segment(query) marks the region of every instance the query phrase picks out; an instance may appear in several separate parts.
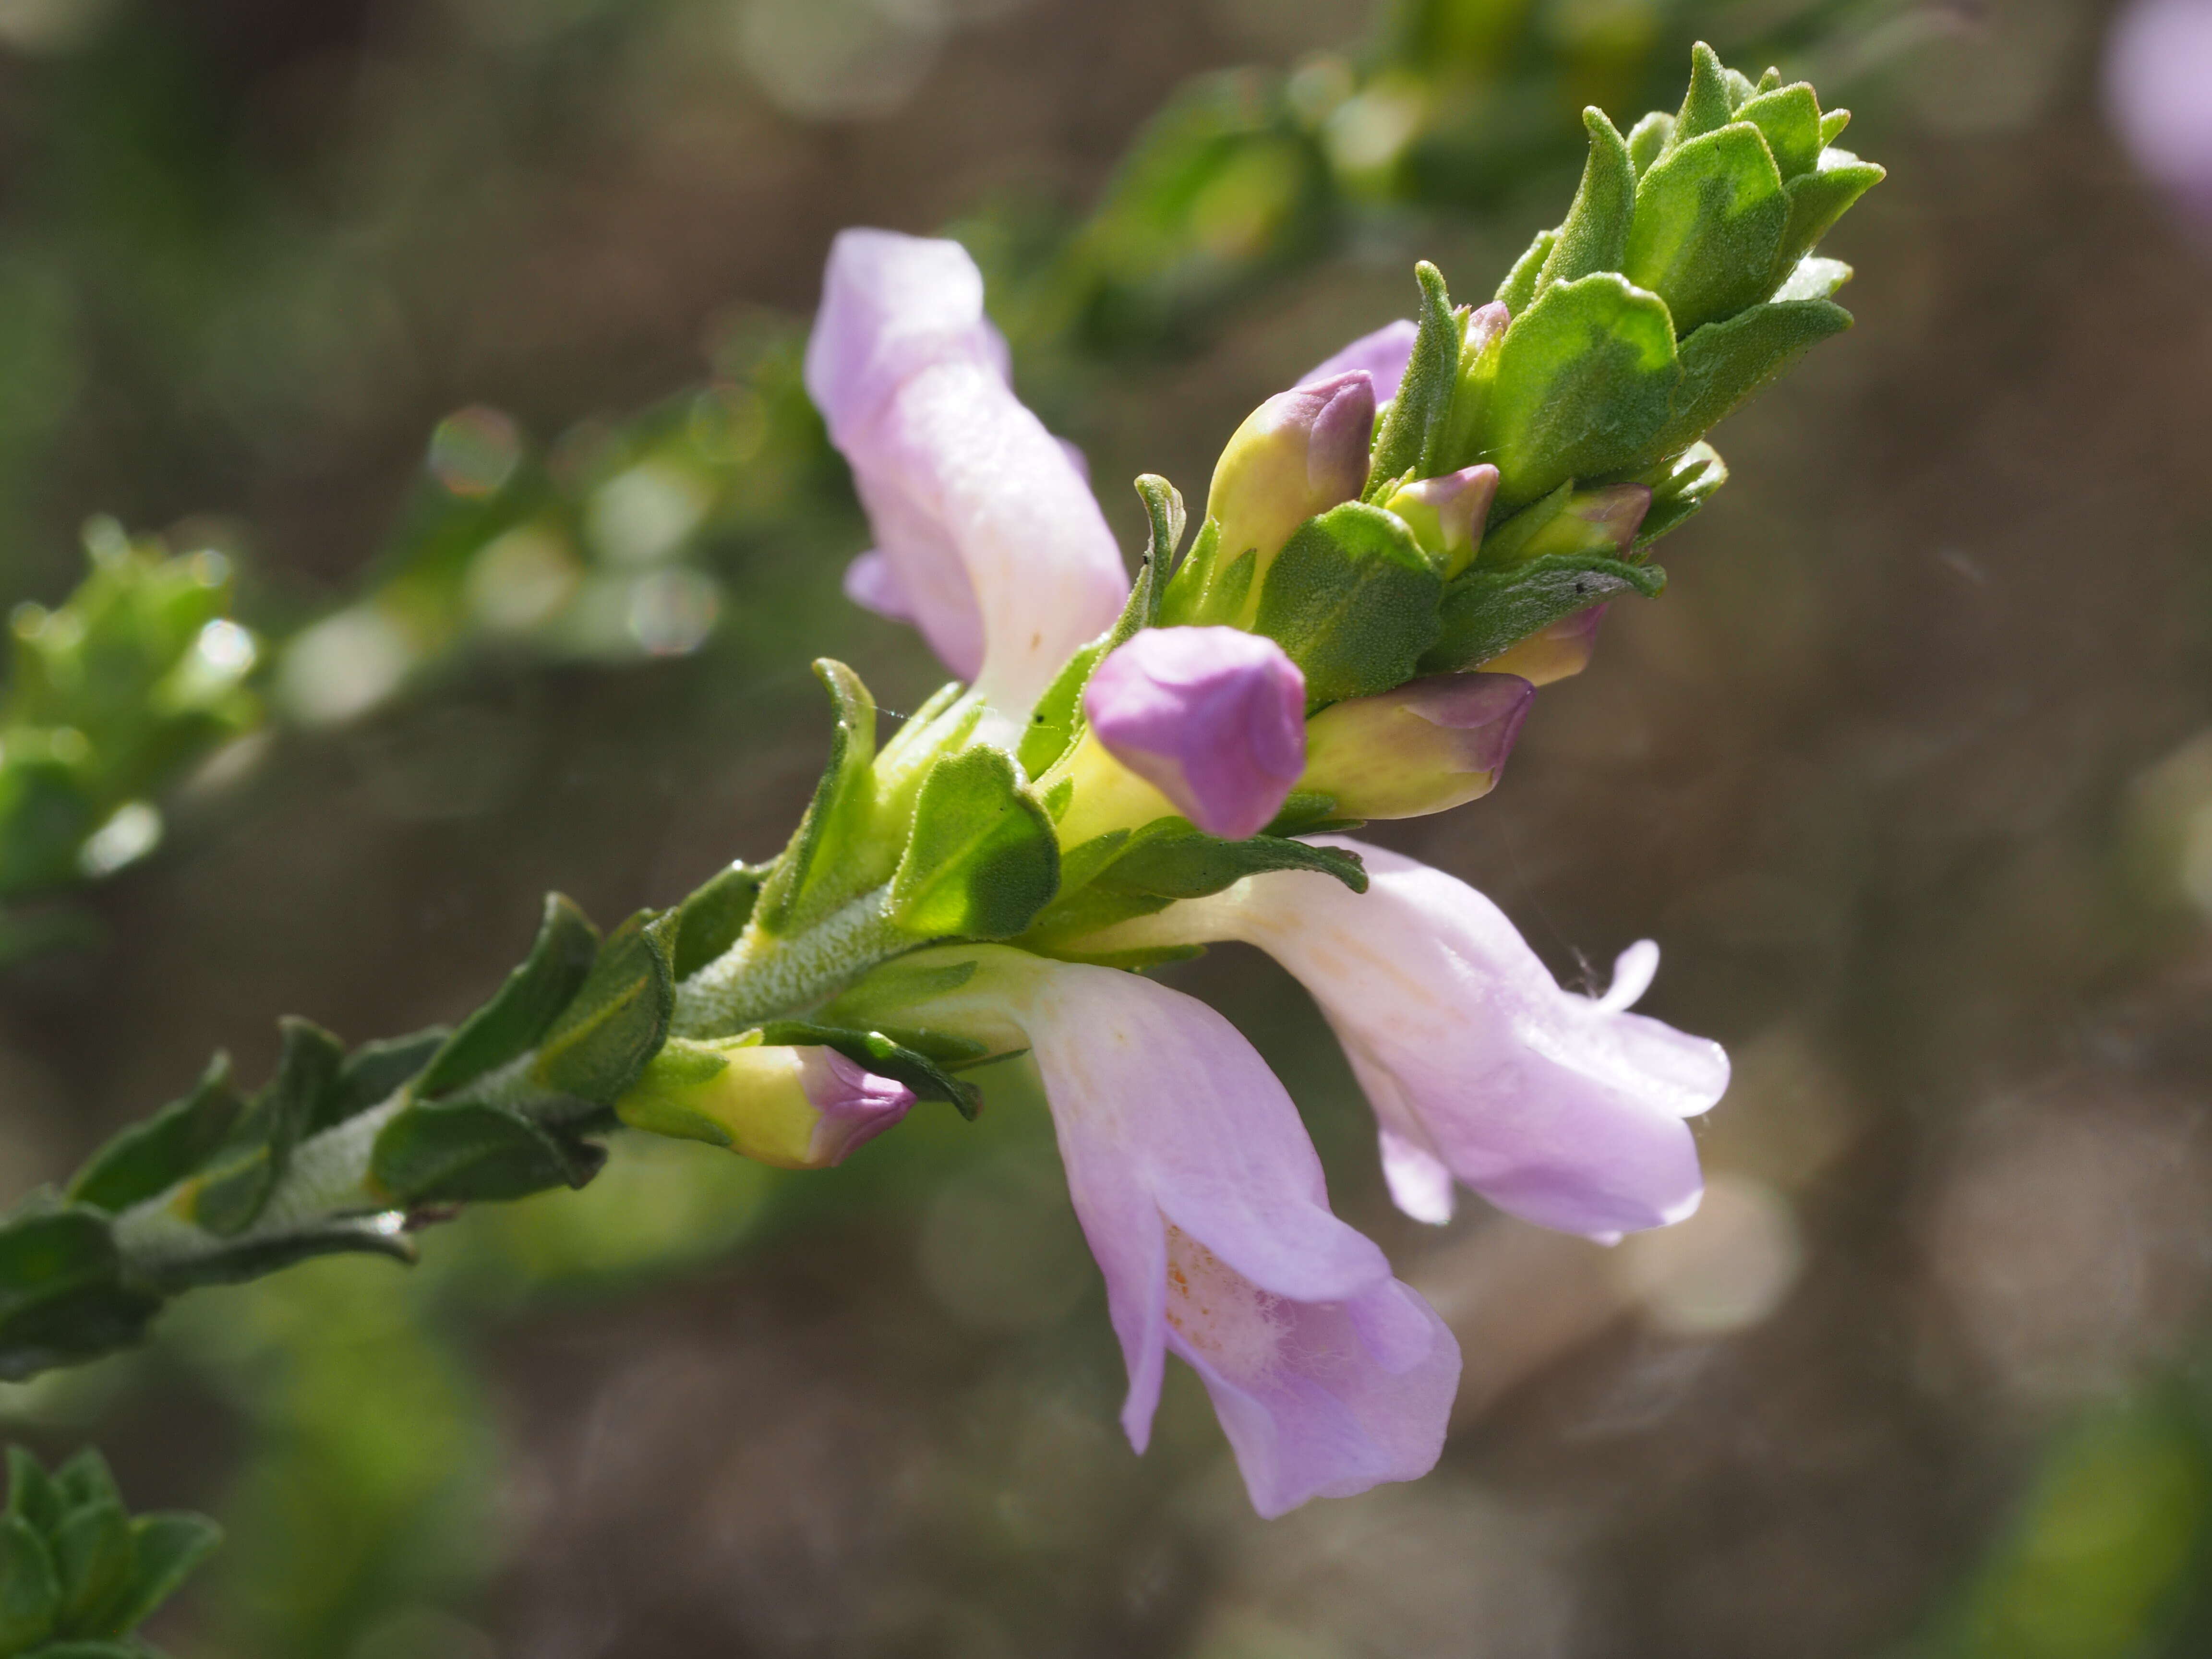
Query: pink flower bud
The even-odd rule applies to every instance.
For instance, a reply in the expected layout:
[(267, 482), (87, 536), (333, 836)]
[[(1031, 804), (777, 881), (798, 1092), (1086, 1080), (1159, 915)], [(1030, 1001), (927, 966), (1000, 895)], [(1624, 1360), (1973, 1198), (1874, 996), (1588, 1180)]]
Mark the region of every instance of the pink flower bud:
[(1538, 688), (1580, 673), (1586, 668), (1594, 653), (1599, 628), (1607, 606), (1601, 604), (1561, 619), (1520, 641), (1482, 665), (1485, 673), (1518, 676)]
[(1182, 814), (1206, 833), (1236, 840), (1253, 836), (1274, 817), (1304, 766), (1304, 687), (1301, 672), (1273, 641), (1224, 626), (1144, 629), (1105, 658), (1087, 684), (1083, 705), (1091, 733), (1114, 758), (1160, 792)]
[(616, 1108), (622, 1120), (634, 1127), (674, 1137), (707, 1140), (760, 1162), (788, 1169), (820, 1169), (836, 1165), (858, 1146), (898, 1124), (915, 1102), (912, 1092), (897, 1082), (869, 1073), (833, 1048), (816, 1046), (769, 1046), (743, 1037), (714, 1043), (671, 1039)]
[(1358, 495), (1365, 483), (1376, 407), (1373, 380), (1364, 370), (1354, 370), (1312, 385), (1299, 386), (1268, 399), (1242, 424), (1223, 452), (1212, 482), (1206, 512), (1221, 525), (1221, 552), (1227, 559), (1255, 548), (1264, 564), (1306, 519)]
[(1331, 796), (1338, 817), (1376, 819), (1407, 817), (1447, 810), (1486, 793), (1494, 785), (1534, 698), (1534, 688), (1526, 680), (1506, 673), (1439, 675), (1413, 681), (1385, 694), (1336, 703), (1314, 717), (1307, 729), (1308, 764), (1299, 788)]
[(1420, 545), (1437, 561), (1446, 579), (1463, 572), (1474, 559), (1500, 477), (1497, 467), (1484, 463), (1435, 478), (1421, 480), (1395, 492), (1385, 506), (1409, 526)]

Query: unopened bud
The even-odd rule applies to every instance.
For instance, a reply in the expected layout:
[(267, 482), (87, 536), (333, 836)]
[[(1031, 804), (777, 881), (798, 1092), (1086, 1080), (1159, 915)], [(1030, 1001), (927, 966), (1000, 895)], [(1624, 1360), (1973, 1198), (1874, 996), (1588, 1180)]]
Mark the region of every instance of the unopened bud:
[(1313, 717), (1307, 727), (1308, 763), (1298, 789), (1330, 797), (1336, 816), (1386, 820), (1441, 811), (1480, 797), (1493, 787), (1534, 697), (1534, 686), (1513, 674), (1484, 672), (1435, 676), (1413, 681), (1388, 693), (1336, 703)]
[(1624, 483), (1583, 490), (1561, 490), (1522, 511), (1496, 528), (1482, 546), (1485, 564), (1515, 564), (1547, 555), (1596, 555), (1626, 559), (1651, 503), (1652, 493), (1647, 485)]
[(1484, 672), (1519, 676), (1537, 688), (1581, 673), (1594, 655), (1597, 635), (1607, 605), (1601, 603), (1557, 621), (1513, 645), (1502, 653), (1482, 665)]
[(1395, 492), (1384, 506), (1407, 523), (1422, 548), (1437, 561), (1440, 574), (1448, 579), (1462, 572), (1473, 560), (1480, 542), (1483, 524), (1493, 500), (1499, 476), (1497, 467), (1486, 464), (1471, 466), (1450, 474), (1416, 482)]
[(1074, 845), (1114, 828), (1133, 828), (1167, 813), (1154, 809), (1163, 804), (1206, 833), (1231, 839), (1249, 838), (1275, 817), (1304, 767), (1305, 684), (1302, 673), (1274, 641), (1231, 627), (1145, 629), (1106, 657), (1091, 676), (1082, 700), (1088, 731), (1066, 768), (1074, 792), (1060, 824), (1063, 845)]
[(869, 1073), (833, 1048), (817, 1046), (773, 1046), (744, 1037), (707, 1042), (671, 1038), (616, 1108), (621, 1120), (634, 1127), (665, 1136), (706, 1140), (763, 1163), (788, 1169), (820, 1169), (836, 1165), (856, 1147), (895, 1126), (906, 1115), (915, 1097), (903, 1085)]
[(1220, 554), (1226, 561), (1254, 549), (1263, 566), (1305, 520), (1359, 495), (1365, 483), (1376, 403), (1372, 378), (1361, 369), (1279, 394), (1261, 405), (1232, 435), (1216, 467), (1208, 497), (1207, 515), (1220, 523)]

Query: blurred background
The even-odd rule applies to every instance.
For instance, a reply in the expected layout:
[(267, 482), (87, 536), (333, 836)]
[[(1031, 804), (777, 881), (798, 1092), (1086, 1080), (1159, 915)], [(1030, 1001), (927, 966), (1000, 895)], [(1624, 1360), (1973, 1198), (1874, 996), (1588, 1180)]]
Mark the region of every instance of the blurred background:
[(976, 1125), (926, 1109), (836, 1173), (786, 1176), (684, 1145), (629, 1139), (591, 1189), (478, 1211), (428, 1236), (421, 1267), (342, 1258), (179, 1303), (148, 1350), (0, 1391), (0, 1430), (52, 1455), (97, 1439), (135, 1505), (207, 1509), (230, 1543), (150, 1633), (186, 1659), (691, 1659), (691, 1656), (1189, 1656), (1191, 1659), (2115, 1659), (2212, 1653), (2212, 543), (2203, 391), (2212, 364), (2212, 4), (2021, 0), (0, 0), (0, 598), (15, 606), (0, 783), (0, 1198), (60, 1176), (111, 1129), (183, 1091), (215, 1046), (263, 1077), (285, 1011), (360, 1040), (453, 1018), (520, 956), (548, 886), (608, 921), (778, 845), (812, 786), (829, 722), (806, 662), (834, 652), (907, 710), (939, 678), (914, 638), (844, 604), (837, 579), (866, 533), (795, 378), (828, 237), (848, 222), (959, 234), (985, 264), (1024, 394), (1083, 448), (1125, 544), (1141, 544), (1132, 475), (1162, 471), (1194, 498), (1242, 413), (1354, 334), (1410, 311), (1417, 256), (1480, 298), (1573, 189), (1585, 101), (1621, 119), (1678, 101), (1692, 39), (1813, 80), (1890, 176), (1832, 238), (1860, 323), (1716, 434), (1735, 482), (1664, 550), (1666, 598), (1615, 607), (1593, 669), (1545, 692), (1492, 798), (1380, 836), (1483, 886), (1571, 984), (1644, 936), (1666, 951), (1648, 1010), (1729, 1045), (1737, 1080), (1700, 1131), (1712, 1188), (1695, 1220), (1608, 1251), (1468, 1207), (1436, 1231), (1389, 1210), (1358, 1092), (1302, 991), (1237, 948), (1173, 971), (1252, 1033), (1306, 1111), (1340, 1212), (1376, 1237), (1458, 1331), (1468, 1370), (1443, 1463), (1426, 1481), (1254, 1521), (1200, 1388), (1178, 1371), (1143, 1461), (1115, 1429), (1121, 1370), (1036, 1093), (1003, 1066)]

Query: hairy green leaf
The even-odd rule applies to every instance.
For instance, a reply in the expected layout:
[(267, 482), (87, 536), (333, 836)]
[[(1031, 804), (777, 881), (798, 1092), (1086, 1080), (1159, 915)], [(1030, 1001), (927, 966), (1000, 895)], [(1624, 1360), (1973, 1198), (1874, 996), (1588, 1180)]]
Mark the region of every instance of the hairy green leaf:
[(866, 837), (875, 808), (876, 708), (870, 692), (848, 666), (825, 657), (812, 665), (832, 698), (836, 715), (827, 764), (798, 830), (761, 890), (756, 915), (759, 927), (771, 934), (795, 932), (854, 893), (876, 884), (878, 877), (847, 855)]
[(78, 1638), (106, 1638), (119, 1634), (114, 1618), (131, 1588), (135, 1562), (133, 1543), (128, 1516), (118, 1498), (104, 1494), (70, 1510), (52, 1534), (52, 1549), (61, 1590), (61, 1607), (57, 1624), (60, 1635)]
[(1756, 125), (1765, 137), (1781, 177), (1786, 181), (1812, 169), (1823, 147), (1820, 112), (1815, 91), (1809, 83), (1801, 82), (1761, 93), (1744, 103), (1735, 112), (1735, 118)]
[(574, 994), (590, 973), (599, 945), (599, 933), (579, 908), (562, 894), (548, 894), (538, 933), (526, 961), (511, 972), (499, 991), (455, 1030), (416, 1083), (416, 1094), (423, 1099), (446, 1094), (518, 1059), (532, 1047)]
[(164, 1107), (152, 1118), (119, 1132), (94, 1153), (73, 1180), (68, 1195), (74, 1200), (114, 1214), (155, 1196), (195, 1170), (221, 1146), (234, 1125), (245, 1102), (230, 1083), (228, 1055), (217, 1054), (189, 1095)]
[(452, 1032), (441, 1025), (399, 1037), (375, 1040), (360, 1045), (345, 1057), (334, 1088), (325, 1098), (323, 1121), (310, 1124), (310, 1132), (333, 1125), (386, 1101), (421, 1072), (442, 1050)]
[(257, 1096), (231, 1139), (240, 1154), (226, 1161), (192, 1199), (192, 1219), (204, 1230), (226, 1237), (241, 1232), (257, 1219), (288, 1168), (294, 1148), (328, 1109), (327, 1103), (337, 1090), (345, 1049), (338, 1039), (313, 1023), (289, 1015), (280, 1021), (283, 1044), (276, 1077)]
[(64, 1499), (44, 1467), (32, 1453), (21, 1446), (10, 1445), (6, 1455), (10, 1478), (6, 1513), (24, 1519), (42, 1534), (48, 1534), (58, 1524), (64, 1510)]
[(1660, 438), (1662, 452), (1687, 447), (1806, 350), (1852, 325), (1850, 313), (1827, 300), (1812, 300), (1761, 304), (1723, 322), (1710, 324), (1681, 343), (1681, 377), (1670, 417)]
[(598, 1106), (612, 1106), (665, 1040), (674, 1006), (673, 944), (679, 913), (639, 912), (610, 934), (586, 979), (540, 1041), (532, 1078), (556, 1091)]
[(1229, 842), (1187, 828), (1165, 828), (1135, 836), (1126, 852), (1093, 880), (1097, 890), (1115, 895), (1174, 900), (1199, 897), (1218, 892), (1249, 875), (1283, 870), (1309, 870), (1333, 875), (1357, 893), (1366, 890), (1367, 879), (1358, 855), (1339, 849), (1265, 836)]
[(103, 1213), (86, 1206), (72, 1206), (20, 1216), (0, 1229), (0, 1379), (18, 1380), (53, 1366), (91, 1358), (139, 1340), (161, 1298), (124, 1283), (112, 1238)]
[(205, 1516), (184, 1512), (157, 1512), (135, 1517), (131, 1523), (135, 1567), (115, 1615), (118, 1630), (128, 1632), (144, 1621), (179, 1588), (186, 1577), (222, 1542), (222, 1528)]
[(1651, 597), (1662, 589), (1666, 574), (1656, 567), (1632, 565), (1598, 556), (1551, 555), (1504, 568), (1477, 566), (1454, 580), (1445, 592), (1442, 610), (1443, 628), (1437, 644), (1419, 665), (1423, 672), (1460, 672), (1476, 668), (1533, 634), (1589, 606), (1632, 592)]
[(1664, 151), (1673, 133), (1674, 118), (1667, 112), (1654, 111), (1647, 113), (1636, 123), (1626, 137), (1626, 144), (1636, 174), (1639, 179)]
[(1595, 478), (1632, 469), (1650, 459), (1678, 377), (1672, 319), (1663, 301), (1614, 273), (1598, 273), (1553, 288), (1515, 321), (1505, 335), (1491, 404), (1489, 456), (1501, 469), (1497, 511), (1500, 514), (1545, 495), (1570, 478)]
[(1409, 472), (1428, 477), (1450, 420), (1452, 399), (1456, 390), (1464, 319), (1454, 313), (1443, 275), (1433, 264), (1423, 260), (1415, 267), (1421, 294), (1417, 335), (1397, 396), (1392, 400), (1374, 439), (1367, 493), (1370, 497), (1392, 486), (1390, 482)]
[(1737, 121), (1675, 148), (1653, 165), (1637, 185), (1634, 218), (1621, 270), (1630, 282), (1664, 300), (1678, 335), (1686, 335), (1703, 324), (1732, 315), (1771, 292), (1790, 209), (1776, 164), (1758, 127)]
[(424, 1104), (401, 1113), (381, 1130), (372, 1153), (371, 1171), (379, 1186), (403, 1204), (509, 1200), (562, 1186), (581, 1188), (604, 1163), (604, 1151), (594, 1145), (544, 1128), (507, 1109), (482, 1104)]
[(1865, 191), (1887, 176), (1884, 168), (1832, 147), (1821, 152), (1815, 169), (1790, 180), (1787, 188), (1788, 216), (1778, 252), (1778, 267), (1785, 270), (1812, 251), (1832, 227)]
[(1558, 238), (1557, 229), (1547, 229), (1539, 233), (1510, 269), (1493, 295), (1494, 301), (1505, 304), (1516, 318), (1528, 307), (1536, 295), (1539, 277)]
[(1626, 143), (1602, 111), (1592, 106), (1583, 112), (1590, 146), (1580, 185), (1540, 271), (1534, 292), (1539, 296), (1550, 287), (1599, 271), (1621, 270), (1637, 196), (1637, 173)]
[(1670, 150), (1726, 125), (1734, 118), (1735, 101), (1730, 95), (1728, 74), (1714, 49), (1701, 40), (1692, 46), (1691, 78), (1669, 141)]
[(1306, 522), (1290, 539), (1270, 568), (1261, 591), (1255, 629), (1277, 641), (1305, 675), (1310, 707), (1385, 690), (1410, 678), (1413, 665), (1435, 640), (1441, 579), (1403, 521), (1382, 507), (1349, 501)]
[(755, 908), (763, 884), (773, 866), (752, 866), (738, 861), (725, 868), (688, 896), (678, 908), (672, 967), (676, 980), (682, 981), (718, 958), (737, 943)]
[(886, 918), (904, 932), (920, 938), (1006, 939), (1020, 933), (1059, 889), (1058, 843), (1044, 809), (1021, 788), (1012, 762), (999, 750), (982, 746), (939, 761), (925, 779), (916, 802), (913, 831), (889, 890)]
[(1686, 522), (1726, 480), (1729, 473), (1725, 463), (1710, 444), (1700, 441), (1644, 477), (1654, 491), (1650, 506), (1638, 530), (1633, 546), (1638, 551)]

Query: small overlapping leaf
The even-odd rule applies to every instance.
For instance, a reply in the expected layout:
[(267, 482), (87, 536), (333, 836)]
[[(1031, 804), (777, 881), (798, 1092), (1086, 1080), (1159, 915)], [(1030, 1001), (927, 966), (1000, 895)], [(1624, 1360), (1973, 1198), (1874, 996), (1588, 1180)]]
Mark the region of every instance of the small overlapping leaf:
[(1397, 394), (1380, 422), (1374, 439), (1366, 497), (1370, 501), (1388, 493), (1395, 481), (1407, 477), (1426, 477), (1442, 470), (1441, 447), (1449, 428), (1459, 374), (1465, 319), (1453, 310), (1443, 276), (1435, 265), (1424, 260), (1415, 266), (1421, 295), (1417, 336)]
[(372, 1154), (371, 1176), (396, 1205), (512, 1200), (559, 1187), (582, 1188), (604, 1164), (605, 1151), (591, 1142), (533, 1122), (516, 1109), (480, 1103), (452, 1104), (422, 1103), (397, 1115), (380, 1133)]
[(106, 1216), (85, 1206), (40, 1208), (33, 1203), (24, 1206), (0, 1228), (0, 1380), (19, 1380), (54, 1366), (82, 1361), (137, 1343), (161, 1303), (158, 1295), (125, 1279)]
[(220, 1528), (204, 1517), (180, 1512), (130, 1516), (103, 1460), (92, 1449), (80, 1453), (51, 1477), (21, 1448), (9, 1447), (10, 1488), (7, 1514), (0, 1519), (0, 1656), (33, 1659), (94, 1659), (94, 1656), (120, 1656), (124, 1659), (159, 1659), (153, 1650), (131, 1638), (131, 1632), (165, 1601), (221, 1540)]
[(881, 878), (854, 854), (865, 844), (876, 805), (872, 763), (876, 750), (876, 708), (872, 696), (850, 667), (823, 658), (813, 665), (835, 704), (836, 716), (828, 763), (799, 826), (761, 890), (755, 915), (760, 927), (771, 934), (793, 932)]
[(114, 1214), (155, 1196), (196, 1170), (225, 1142), (246, 1103), (230, 1081), (228, 1057), (217, 1054), (190, 1095), (167, 1105), (148, 1121), (124, 1129), (97, 1151), (74, 1178), (68, 1194), (75, 1200)]
[(1309, 520), (1291, 537), (1268, 572), (1258, 606), (1255, 630), (1275, 640), (1305, 676), (1310, 706), (1388, 690), (1412, 676), (1418, 659), (1434, 643), (1442, 579), (1401, 519), (1373, 505), (1349, 501)]
[(1614, 273), (1598, 273), (1552, 289), (1513, 322), (1504, 340), (1486, 438), (1486, 454), (1499, 468), (1498, 512), (1539, 499), (1570, 478), (1596, 479), (1644, 465), (1668, 417), (1678, 375), (1672, 318), (1662, 300)]
[(753, 866), (739, 861), (732, 864), (693, 891), (678, 908), (671, 969), (678, 981), (687, 978), (726, 952), (739, 939), (757, 903), (761, 887), (772, 866)]
[(895, 927), (918, 938), (1007, 939), (1019, 933), (1052, 898), (1060, 885), (1059, 852), (1050, 818), (1020, 784), (1011, 760), (1000, 750), (983, 745), (939, 761), (927, 775), (917, 798), (912, 832), (887, 894), (884, 915)]
[(1678, 334), (1686, 334), (1706, 322), (1728, 317), (1765, 297), (1774, 288), (1778, 257), (1790, 211), (1780, 173), (1759, 128), (1747, 122), (1734, 122), (1673, 149), (1656, 162), (1637, 185), (1635, 214), (1620, 273), (1665, 301)]
[(628, 1089), (665, 1039), (674, 1007), (673, 949), (681, 913), (639, 912), (610, 935), (584, 981), (539, 1041), (531, 1079), (548, 1089), (598, 1107), (611, 1107)]
[(254, 1099), (215, 1168), (193, 1199), (192, 1218), (199, 1226), (219, 1236), (230, 1237), (246, 1231), (259, 1216), (289, 1165), (293, 1150), (328, 1109), (327, 1103), (336, 1091), (346, 1051), (337, 1038), (308, 1021), (289, 1016), (280, 1022), (283, 1044), (276, 1077)]
[(528, 957), (509, 975), (494, 997), (474, 1012), (448, 1038), (416, 1082), (416, 1094), (425, 1098), (447, 1094), (516, 1060), (529, 1051), (578, 991), (590, 974), (599, 950), (599, 933), (580, 909), (562, 894), (548, 894), (538, 933)]
[(1505, 568), (1478, 566), (1455, 580), (1443, 595), (1441, 637), (1420, 665), (1423, 672), (1457, 672), (1475, 668), (1503, 653), (1510, 647), (1558, 621), (1611, 599), (1632, 592), (1654, 597), (1664, 586), (1665, 573), (1657, 567), (1630, 564), (1599, 555), (1552, 555)]

